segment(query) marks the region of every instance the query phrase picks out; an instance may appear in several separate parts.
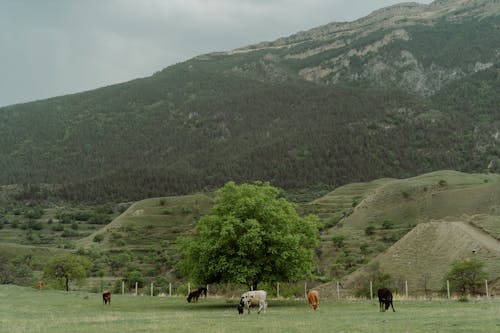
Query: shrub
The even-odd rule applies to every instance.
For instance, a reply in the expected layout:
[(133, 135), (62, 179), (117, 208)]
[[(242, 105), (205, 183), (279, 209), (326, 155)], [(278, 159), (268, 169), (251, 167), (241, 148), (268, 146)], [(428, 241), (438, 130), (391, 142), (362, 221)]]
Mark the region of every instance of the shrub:
[(367, 254), (371, 253), (371, 249), (370, 251), (369, 246), (367, 243), (364, 243), (359, 247), (361, 252), (363, 255), (367, 255)]
[(337, 235), (332, 237), (332, 240), (335, 246), (335, 247), (339, 249), (344, 247), (345, 243), (346, 237), (345, 235)]
[(368, 236), (374, 235), (375, 233), (375, 226), (371, 225), (370, 225), (365, 228), (365, 234)]
[(100, 243), (104, 238), (103, 234), (98, 234), (93, 238), (93, 242)]
[(382, 223), (382, 228), (387, 230), (388, 229), (392, 229), (394, 226), (394, 222), (391, 221), (386, 219)]
[(141, 289), (144, 283), (144, 278), (143, 273), (137, 270), (133, 270), (133, 271), (126, 272), (124, 276), (126, 283), (127, 284), (129, 288), (135, 288), (135, 284), (137, 281), (139, 289), (140, 287)]
[(483, 281), (486, 279), (487, 275), (483, 270), (484, 263), (474, 259), (474, 260), (457, 261), (453, 263), (450, 271), (443, 277), (443, 283), (444, 285), (448, 279), (450, 283), (450, 289), (457, 292), (464, 297), (468, 293), (475, 294), (473, 293), (478, 293), (482, 286)]

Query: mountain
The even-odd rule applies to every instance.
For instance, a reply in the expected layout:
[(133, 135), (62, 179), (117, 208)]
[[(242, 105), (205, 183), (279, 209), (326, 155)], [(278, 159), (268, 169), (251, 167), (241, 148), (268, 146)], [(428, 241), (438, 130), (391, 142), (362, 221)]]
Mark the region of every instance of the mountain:
[(0, 184), (57, 183), (53, 193), (66, 199), (91, 201), (124, 200), (191, 193), (200, 189), (217, 187), (229, 180), (242, 181), (265, 180), (285, 189), (297, 189), (319, 184), (333, 186), (385, 177), (407, 177), (435, 170), (452, 169), (470, 172), (499, 170), (500, 83), (500, 0), (447, 0), (425, 5), (406, 3), (382, 9), (354, 22), (333, 23), (273, 41), (260, 43), (228, 52), (205, 54), (167, 68), (149, 77), (82, 93), (0, 108)]

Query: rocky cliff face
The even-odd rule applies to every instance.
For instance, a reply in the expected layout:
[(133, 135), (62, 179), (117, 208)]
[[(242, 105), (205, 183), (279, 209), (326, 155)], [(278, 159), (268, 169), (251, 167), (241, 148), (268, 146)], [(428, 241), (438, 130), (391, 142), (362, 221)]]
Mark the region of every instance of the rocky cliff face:
[(440, 0), (427, 5), (412, 3), (404, 3), (378, 10), (361, 19), (346, 23), (333, 23), (270, 42), (261, 43), (226, 53), (223, 55), (256, 54), (257, 60), (245, 66), (236, 66), (230, 69), (236, 72), (257, 74), (266, 79), (282, 81), (296, 76), (304, 80), (331, 85), (350, 85), (400, 89), (424, 96), (431, 96), (449, 83), (479, 72), (492, 68), (500, 59), (500, 39), (494, 37), (495, 32), (500, 37), (500, 0)]

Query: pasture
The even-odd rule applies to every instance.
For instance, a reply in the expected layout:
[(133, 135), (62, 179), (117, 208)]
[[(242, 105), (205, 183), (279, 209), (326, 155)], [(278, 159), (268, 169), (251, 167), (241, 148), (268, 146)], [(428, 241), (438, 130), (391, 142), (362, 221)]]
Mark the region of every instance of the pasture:
[(269, 300), (269, 306), (266, 313), (258, 315), (254, 309), (250, 315), (238, 315), (236, 308), (238, 300), (228, 300), (216, 298), (200, 299), (197, 304), (188, 304), (184, 297), (163, 298), (157, 297), (112, 295), (111, 307), (103, 305), (101, 295), (81, 292), (43, 291), (3, 284), (0, 288), (0, 331), (12, 333), (25, 332), (108, 332), (275, 332), (320, 332), (353, 333), (357, 332), (384, 333), (417, 333), (421, 332), (458, 333), (488, 333), (500, 331), (500, 300), (459, 302), (455, 301), (394, 301), (396, 312), (379, 313), (378, 304), (367, 301), (330, 301), (320, 300), (319, 310), (315, 312), (306, 306), (306, 300)]

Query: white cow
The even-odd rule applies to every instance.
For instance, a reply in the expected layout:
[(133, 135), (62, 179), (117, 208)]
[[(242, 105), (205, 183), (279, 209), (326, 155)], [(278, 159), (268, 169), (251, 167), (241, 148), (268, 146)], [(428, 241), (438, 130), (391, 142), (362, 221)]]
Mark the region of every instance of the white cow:
[[(258, 314), (263, 310), (265, 311), (267, 307), (267, 300), (266, 302), (267, 295), (266, 291), (262, 290), (258, 290), (254, 291), (249, 291), (242, 294), (238, 308), (242, 310), (244, 306), (250, 314), (250, 306), (259, 306)], [(243, 311), (239, 312), (242, 313)]]

